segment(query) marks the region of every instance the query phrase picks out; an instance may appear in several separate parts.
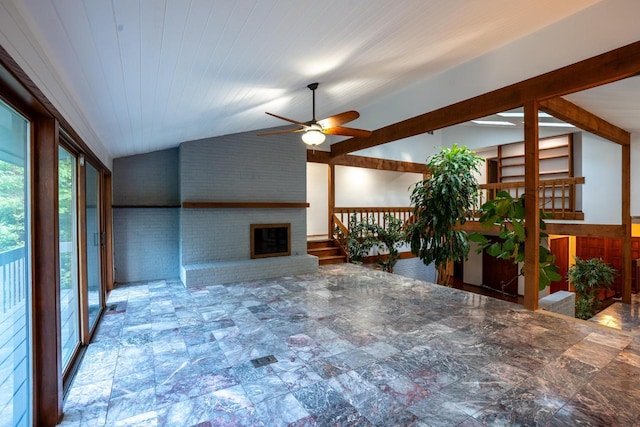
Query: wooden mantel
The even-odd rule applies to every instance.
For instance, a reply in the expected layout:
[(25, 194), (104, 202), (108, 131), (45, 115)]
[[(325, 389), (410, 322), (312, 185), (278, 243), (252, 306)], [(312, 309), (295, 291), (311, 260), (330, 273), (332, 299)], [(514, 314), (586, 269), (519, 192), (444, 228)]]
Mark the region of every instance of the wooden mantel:
[(242, 209), (269, 209), (292, 208), (308, 208), (310, 205), (306, 202), (182, 202), (182, 208), (189, 209), (197, 208), (198, 209)]

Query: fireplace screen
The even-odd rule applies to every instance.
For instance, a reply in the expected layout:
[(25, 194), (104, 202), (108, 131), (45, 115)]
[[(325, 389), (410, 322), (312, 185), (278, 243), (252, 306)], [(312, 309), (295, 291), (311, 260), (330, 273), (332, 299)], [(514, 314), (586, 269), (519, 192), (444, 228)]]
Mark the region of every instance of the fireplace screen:
[(282, 256), (288, 256), (291, 254), (290, 243), (290, 223), (282, 224), (250, 224), (251, 259), (260, 258)]

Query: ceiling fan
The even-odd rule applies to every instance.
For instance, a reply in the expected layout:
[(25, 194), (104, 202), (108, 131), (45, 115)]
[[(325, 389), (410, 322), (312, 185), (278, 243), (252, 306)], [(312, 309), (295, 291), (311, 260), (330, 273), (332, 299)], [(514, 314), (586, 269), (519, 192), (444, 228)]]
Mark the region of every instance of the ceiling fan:
[(313, 112), (313, 117), (311, 121), (305, 122), (301, 122), (271, 113), (267, 112), (265, 113), (285, 121), (301, 126), (300, 128), (268, 132), (257, 134), (261, 136), (300, 132), (304, 132), (302, 139), (305, 144), (314, 146), (325, 142), (325, 134), (348, 136), (363, 138), (370, 136), (372, 132), (371, 131), (341, 126), (341, 125), (357, 119), (360, 115), (357, 111), (348, 111), (325, 118), (321, 120), (316, 120), (315, 113), (315, 91), (319, 84), (317, 83), (312, 83), (307, 86), (312, 92)]

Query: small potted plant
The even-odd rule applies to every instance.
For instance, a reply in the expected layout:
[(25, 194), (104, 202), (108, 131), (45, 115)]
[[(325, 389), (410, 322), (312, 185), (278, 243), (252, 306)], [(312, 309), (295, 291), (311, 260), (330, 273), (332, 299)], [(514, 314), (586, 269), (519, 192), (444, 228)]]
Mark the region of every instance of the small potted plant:
[(600, 304), (599, 295), (601, 289), (609, 289), (614, 280), (617, 273), (615, 269), (609, 264), (598, 258), (593, 258), (585, 260), (575, 257), (576, 264), (569, 269), (567, 275), (569, 281), (576, 293), (576, 317), (585, 320), (589, 319), (597, 313)]

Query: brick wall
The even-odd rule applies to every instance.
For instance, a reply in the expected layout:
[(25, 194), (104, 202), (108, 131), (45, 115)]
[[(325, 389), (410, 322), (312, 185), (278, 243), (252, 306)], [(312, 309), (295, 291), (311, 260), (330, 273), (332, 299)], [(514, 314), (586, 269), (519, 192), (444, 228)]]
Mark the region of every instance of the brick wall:
[[(179, 277), (186, 266), (194, 264), (250, 260), (249, 230), (252, 223), (291, 223), (291, 253), (289, 269), (286, 260), (263, 260), (260, 269), (269, 272), (271, 262), (282, 275), (300, 270), (301, 257), (306, 257), (306, 209), (188, 209), (161, 207), (190, 202), (304, 202), (306, 198), (306, 149), (298, 134), (273, 137), (259, 137), (252, 132), (238, 134), (182, 143), (180, 148), (133, 156), (114, 160), (114, 205), (128, 205), (114, 208), (114, 264), (116, 271), (116, 281), (123, 282)], [(225, 271), (225, 275), (241, 278), (243, 267), (239, 263), (236, 272)], [(157, 205), (153, 208), (134, 208), (130, 205)], [(302, 263), (312, 265), (303, 259)]]
[[(178, 148), (144, 154), (115, 159), (113, 165), (113, 234), (115, 281), (119, 283), (164, 278), (179, 278), (179, 208), (160, 207), (179, 204)], [(132, 208), (132, 206), (154, 205), (154, 208)]]
[(119, 208), (113, 210), (114, 232), (114, 257), (115, 279), (118, 283), (169, 278), (177, 278), (179, 274), (179, 256), (178, 251), (179, 229), (179, 208), (163, 208), (145, 209)]
[(113, 167), (113, 205), (178, 205), (180, 200), (179, 193), (178, 148), (115, 159)]
[[(306, 149), (297, 134), (274, 137), (259, 137), (253, 132), (237, 134), (183, 143), (180, 147), (180, 202), (304, 202), (306, 198)], [(291, 256), (306, 254), (306, 208), (289, 209), (182, 209), (180, 223), (180, 259), (183, 267), (195, 264), (250, 260), (250, 223), (291, 223)], [(242, 265), (238, 264), (234, 277), (241, 279)], [(282, 264), (283, 260), (267, 260), (261, 262)], [(287, 274), (285, 268), (281, 274)]]

